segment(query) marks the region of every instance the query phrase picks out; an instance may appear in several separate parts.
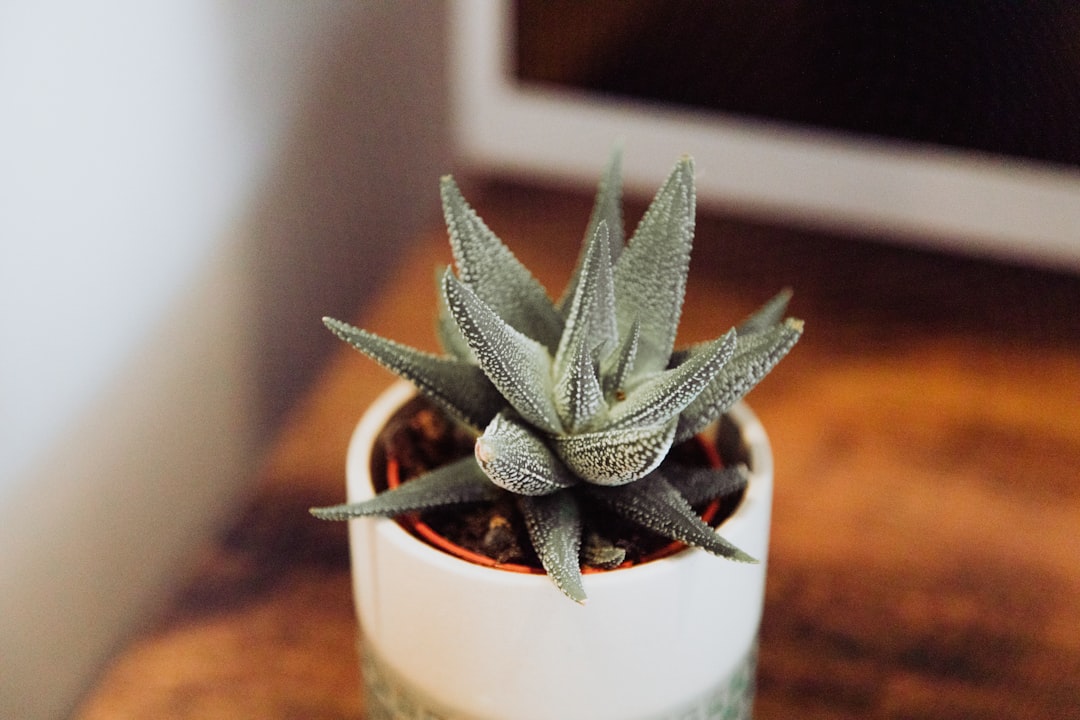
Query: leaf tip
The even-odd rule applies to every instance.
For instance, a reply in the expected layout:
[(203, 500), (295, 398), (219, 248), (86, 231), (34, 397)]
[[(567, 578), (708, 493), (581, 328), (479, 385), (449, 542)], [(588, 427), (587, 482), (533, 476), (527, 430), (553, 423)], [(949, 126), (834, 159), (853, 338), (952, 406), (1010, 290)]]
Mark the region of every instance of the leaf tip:
[(746, 564), (755, 565), (760, 564), (760, 560), (737, 548), (727, 559)]
[(338, 515), (334, 512), (334, 508), (330, 507), (313, 507), (309, 509), (309, 513), (314, 517), (321, 520), (333, 520), (338, 519)]
[(564, 595), (577, 604), (582, 607), (586, 606), (588, 602), (588, 598), (580, 582), (580, 575), (578, 581), (573, 583), (566, 583), (566, 584), (555, 582), (556, 586)]

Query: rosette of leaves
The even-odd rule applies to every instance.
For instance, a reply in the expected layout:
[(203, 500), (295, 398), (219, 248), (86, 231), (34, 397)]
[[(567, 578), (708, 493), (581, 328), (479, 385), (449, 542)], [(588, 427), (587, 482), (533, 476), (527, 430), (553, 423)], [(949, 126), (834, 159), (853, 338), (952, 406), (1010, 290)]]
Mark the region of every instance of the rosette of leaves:
[(561, 591), (578, 602), (585, 601), (580, 562), (611, 566), (622, 560), (617, 538), (603, 538), (590, 531), (582, 507), (601, 508), (668, 537), (738, 562), (755, 560), (722, 538), (693, 511), (692, 504), (742, 490), (746, 482), (745, 467), (710, 469), (661, 464), (670, 448), (705, 429), (762, 379), (800, 338), (802, 322), (783, 318), (789, 294), (784, 291), (738, 327), (713, 340), (675, 351), (674, 343), (685, 291), (694, 228), (695, 196), (692, 160), (682, 158), (659, 190), (629, 241), (624, 241), (621, 202), (620, 159), (616, 153), (603, 176), (576, 269), (561, 299), (554, 303), (541, 285), (468, 205), (450, 176), (441, 180), (441, 197), (457, 272), (448, 267), (442, 275), (439, 335), (446, 354), (431, 355), (333, 319), (323, 320), (334, 333), (360, 351), (409, 381), (454, 417), (476, 429), (475, 453), (362, 502), (312, 510), (324, 520), (396, 515), (451, 505), (493, 500), (501, 493), (512, 493), (542, 566)]

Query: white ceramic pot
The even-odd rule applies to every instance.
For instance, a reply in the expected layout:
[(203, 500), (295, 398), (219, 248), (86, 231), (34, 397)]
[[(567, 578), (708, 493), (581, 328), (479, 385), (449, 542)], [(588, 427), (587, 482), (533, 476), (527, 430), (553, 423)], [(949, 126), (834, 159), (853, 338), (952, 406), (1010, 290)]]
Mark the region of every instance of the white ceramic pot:
[[(756, 641), (763, 603), (772, 491), (772, 456), (764, 429), (749, 409), (740, 403), (732, 412), (748, 450), (751, 478), (743, 502), (717, 532), (763, 562), (756, 565), (731, 562), (694, 548), (635, 567), (584, 576), (588, 602), (582, 607), (563, 596), (545, 576), (507, 572), (466, 562), (421, 542), (389, 519), (350, 520), (354, 593), (360, 624), (367, 704), (370, 718), (442, 718), (448, 720), (619, 720), (749, 718), (752, 697)], [(413, 395), (412, 385), (399, 380), (374, 403), (359, 423), (350, 445), (347, 468), (349, 501), (372, 497), (371, 466), (373, 440), (392, 414)]]

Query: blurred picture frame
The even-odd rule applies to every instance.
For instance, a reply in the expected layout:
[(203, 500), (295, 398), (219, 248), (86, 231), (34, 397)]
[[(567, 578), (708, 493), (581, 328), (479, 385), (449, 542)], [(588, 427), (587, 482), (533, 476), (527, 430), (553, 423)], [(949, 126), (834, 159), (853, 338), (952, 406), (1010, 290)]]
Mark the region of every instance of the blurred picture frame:
[[(631, 98), (623, 94), (523, 81), (518, 70), (521, 1), (455, 0), (450, 26), (453, 130), (456, 154), (465, 167), (557, 183), (590, 183), (615, 143), (624, 145), (624, 174), (628, 191), (643, 191), (663, 180), (656, 172), (684, 152), (697, 159), (699, 203), (707, 207), (768, 222), (846, 233), (1075, 272), (1080, 270), (1080, 165), (869, 135), (740, 113)], [(573, 37), (554, 41), (572, 43)]]

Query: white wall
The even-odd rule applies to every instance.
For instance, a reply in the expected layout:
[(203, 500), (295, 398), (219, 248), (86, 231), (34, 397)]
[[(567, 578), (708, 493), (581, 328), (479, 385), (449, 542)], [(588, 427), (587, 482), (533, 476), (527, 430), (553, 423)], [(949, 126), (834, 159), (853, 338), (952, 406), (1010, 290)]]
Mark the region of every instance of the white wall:
[(331, 342), (317, 322), (321, 314), (350, 313), (390, 254), (385, 250), (431, 219), (421, 210), (436, 203), (435, 184), (446, 163), (442, 140), (441, 10), (435, 3), (343, 3), (330, 0), (167, 0), (151, 3), (134, 0), (8, 0), (0, 15), (0, 718), (63, 717), (104, 659), (181, 571), (193, 546), (223, 522), (252, 471), (261, 441)]

